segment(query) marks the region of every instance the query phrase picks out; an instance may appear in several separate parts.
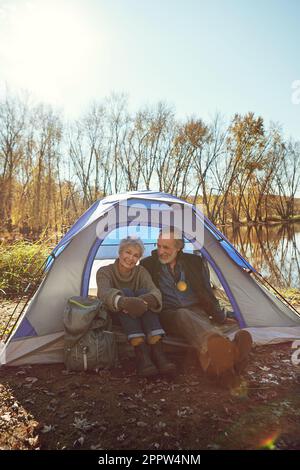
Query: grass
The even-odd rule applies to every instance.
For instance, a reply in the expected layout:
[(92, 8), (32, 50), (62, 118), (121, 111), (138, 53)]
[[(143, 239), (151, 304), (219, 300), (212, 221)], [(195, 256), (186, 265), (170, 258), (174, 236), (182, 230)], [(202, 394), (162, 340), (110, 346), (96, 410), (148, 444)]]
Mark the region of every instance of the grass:
[(287, 288), (285, 289), (279, 289), (279, 292), (293, 305), (300, 305), (300, 290), (295, 288)]
[(0, 244), (0, 296), (9, 299), (15, 298), (24, 294), (29, 283), (33, 286), (40, 280), (42, 272), (41, 268), (43, 263), (47, 258), (52, 248), (44, 241), (40, 240), (36, 242), (17, 241), (12, 244), (8, 244), (4, 243)]

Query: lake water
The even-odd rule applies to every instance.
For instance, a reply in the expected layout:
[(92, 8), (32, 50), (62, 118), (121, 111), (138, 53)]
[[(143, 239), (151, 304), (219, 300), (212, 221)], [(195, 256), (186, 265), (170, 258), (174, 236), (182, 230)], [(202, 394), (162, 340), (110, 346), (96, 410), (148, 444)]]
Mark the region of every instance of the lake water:
[(275, 225), (247, 227), (241, 227), (233, 231), (232, 228), (224, 227), (220, 229), (232, 243), (257, 271), (261, 273), (273, 286), (281, 288), (292, 287), (300, 289), (300, 223), (295, 224)]

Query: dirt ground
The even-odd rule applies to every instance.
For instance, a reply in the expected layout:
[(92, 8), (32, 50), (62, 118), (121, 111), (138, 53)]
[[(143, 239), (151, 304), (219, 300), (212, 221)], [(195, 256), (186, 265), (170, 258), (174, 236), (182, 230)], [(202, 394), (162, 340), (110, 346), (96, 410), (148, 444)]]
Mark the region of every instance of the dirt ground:
[(192, 353), (179, 352), (171, 354), (178, 367), (178, 374), (173, 378), (157, 378), (150, 380), (137, 378), (132, 359), (127, 359), (112, 371), (102, 371), (98, 373), (68, 373), (62, 365), (41, 365), (21, 367), (0, 367), (0, 449), (96, 449), (100, 450), (123, 449), (159, 450), (200, 449), (253, 449), (264, 448), (287, 449), (300, 449), (300, 381), (299, 366), (294, 366), (291, 361), (291, 344), (257, 347), (252, 354), (250, 366), (244, 375), (242, 387), (232, 392), (221, 388), (204, 377)]
[[(0, 449), (61, 449), (134, 450), (247, 449), (300, 449), (300, 365), (294, 366), (291, 360), (293, 352), (290, 343), (255, 348), (251, 354), (251, 360), (240, 387), (231, 392), (212, 382), (203, 375), (193, 352), (176, 348), (169, 351), (170, 357), (176, 362), (178, 371), (176, 377), (170, 378), (140, 379), (136, 376), (133, 358), (124, 359), (114, 370), (95, 373), (68, 373), (62, 364), (0, 368)], [(14, 312), (15, 303), (1, 301), (0, 306), (0, 330), (4, 331), (9, 317)]]

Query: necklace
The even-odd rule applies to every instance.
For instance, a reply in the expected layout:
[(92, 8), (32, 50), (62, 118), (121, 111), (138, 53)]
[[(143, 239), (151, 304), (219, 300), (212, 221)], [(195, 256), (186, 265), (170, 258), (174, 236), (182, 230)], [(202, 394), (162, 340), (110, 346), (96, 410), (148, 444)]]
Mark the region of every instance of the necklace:
[(183, 280), (179, 280), (181, 281), (178, 281), (176, 285), (177, 289), (181, 292), (185, 292), (187, 289), (187, 283)]
[(181, 270), (180, 273), (180, 279), (176, 284), (177, 289), (181, 292), (185, 292), (186, 291), (188, 287), (187, 283), (185, 279), (185, 274), (183, 270)]

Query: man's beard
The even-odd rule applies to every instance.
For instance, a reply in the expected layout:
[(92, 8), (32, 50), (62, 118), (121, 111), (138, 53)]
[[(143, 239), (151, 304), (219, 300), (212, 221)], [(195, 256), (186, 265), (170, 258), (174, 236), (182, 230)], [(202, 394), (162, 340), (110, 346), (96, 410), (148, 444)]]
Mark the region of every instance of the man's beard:
[(175, 260), (177, 256), (177, 252), (175, 252), (175, 253), (169, 256), (168, 258), (162, 259), (159, 257), (158, 257), (161, 264), (165, 265), (170, 263)]

